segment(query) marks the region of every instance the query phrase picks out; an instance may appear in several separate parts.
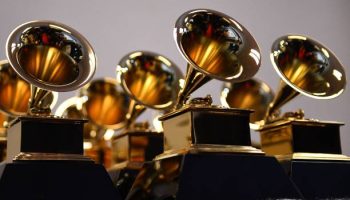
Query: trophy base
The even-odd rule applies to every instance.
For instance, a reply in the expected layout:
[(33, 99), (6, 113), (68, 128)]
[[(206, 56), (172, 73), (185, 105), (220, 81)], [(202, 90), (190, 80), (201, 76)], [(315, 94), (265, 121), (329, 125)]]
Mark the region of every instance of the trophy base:
[(2, 200), (13, 199), (96, 199), (121, 199), (119, 195), (103, 166), (92, 163), (94, 162), (78, 161), (29, 161), (15, 161), (12, 163), (3, 163), (4, 167), (2, 175), (0, 175), (0, 195)]
[(299, 119), (291, 119), (289, 120), (281, 120), (265, 126), (260, 129), (262, 144), (262, 150), (269, 155), (275, 155), (284, 168), (287, 173), (306, 199), (346, 199), (350, 198), (350, 189), (349, 185), (350, 175), (350, 158), (341, 154), (340, 135), (339, 127), (344, 124), (337, 122), (332, 122), (311, 120)]
[(296, 199), (302, 198), (298, 191), (283, 170), (283, 169), (274, 157), (270, 157), (259, 154), (229, 153), (202, 152), (194, 153), (190, 153), (176, 153), (172, 155), (160, 156), (150, 163), (146, 163), (140, 172), (127, 199), (156, 199), (160, 198), (164, 199), (168, 198), (185, 199), (277, 199), (281, 198)]
[(3, 169), (0, 175), (0, 199), (80, 199), (122, 199), (109, 177), (104, 167), (100, 165), (94, 164), (92, 160), (83, 155), (83, 125), (86, 120), (56, 118), (52, 117), (45, 118), (28, 116), (19, 118), (13, 122), (8, 130), (8, 153), (7, 162), (2, 164)]
[(349, 184), (350, 176), (350, 158), (344, 155), (338, 154), (296, 153), (288, 156), (276, 156), (292, 180), (306, 199), (350, 199), (350, 188)]
[(128, 161), (121, 163), (113, 166), (113, 167), (108, 170), (108, 172), (114, 184), (118, 190), (120, 195), (121, 195), (122, 199), (125, 199), (127, 196), (138, 174), (142, 168), (143, 164), (143, 162), (131, 162)]
[(344, 161), (336, 161), (298, 160), (291, 160), (291, 166), (292, 170), (290, 176), (293, 181), (306, 199), (350, 199), (350, 188), (349, 184), (350, 176), (350, 162)]
[(112, 166), (108, 171), (111, 178), (123, 199), (127, 196), (140, 170), (145, 162), (153, 160), (155, 156), (163, 152), (164, 148), (164, 140), (163, 133), (152, 131), (146, 128), (142, 127), (139, 128), (128, 130), (122, 134), (117, 136), (113, 138), (113, 146), (114, 154), (117, 157), (117, 161), (122, 160), (126, 160)]

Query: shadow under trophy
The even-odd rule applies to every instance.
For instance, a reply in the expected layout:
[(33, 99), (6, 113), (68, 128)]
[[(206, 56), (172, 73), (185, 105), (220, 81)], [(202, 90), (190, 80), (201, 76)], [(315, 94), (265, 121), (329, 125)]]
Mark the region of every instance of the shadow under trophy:
[(163, 122), (164, 134), (171, 149), (156, 157), (154, 161), (145, 166), (139, 174), (127, 199), (255, 199), (300, 198), (300, 195), (275, 158), (270, 156), (265, 156), (264, 152), (251, 146), (249, 123), (250, 110), (224, 108), (219, 106), (211, 105), (212, 101), (210, 96), (189, 100), (189, 95), (211, 79), (239, 82), (249, 79), (258, 71), (260, 64), (260, 54), (258, 46), (254, 39), (242, 25), (232, 18), (224, 14), (212, 10), (201, 9), (189, 11), (180, 16), (175, 25), (174, 34), (175, 40), (179, 50), (188, 63), (184, 86), (180, 92), (174, 109), (160, 118)]
[(50, 91), (63, 92), (78, 89), (89, 81), (95, 72), (96, 64), (95, 55), (90, 45), (83, 36), (73, 29), (60, 23), (49, 21), (32, 21), (19, 26), (10, 35), (7, 41), (7, 56), (11, 66), (18, 75), (30, 84), (31, 92), (29, 103), (28, 114), (17, 118), (9, 124), (8, 135), (8, 158), (0, 179), (0, 191), (1, 199), (116, 199), (120, 198), (103, 166), (94, 164), (92, 160), (87, 157), (83, 156), (83, 127), (85, 120), (59, 118), (51, 115), (51, 110), (49, 106), (42, 106)]

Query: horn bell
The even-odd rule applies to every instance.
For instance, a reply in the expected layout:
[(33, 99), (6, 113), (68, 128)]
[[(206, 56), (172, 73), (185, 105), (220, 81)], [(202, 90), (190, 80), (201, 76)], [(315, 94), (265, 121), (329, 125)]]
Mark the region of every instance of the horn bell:
[(176, 22), (174, 32), (174, 36), (177, 47), (185, 59), (188, 63), (187, 73), (184, 88), (179, 96), (178, 104), (184, 104), (185, 99), (195, 90), (212, 78), (224, 81), (240, 82), (248, 79), (254, 76), (259, 69), (261, 61), (259, 48), (255, 40), (245, 28), (238, 22), (232, 18), (222, 13), (212, 10), (203, 9), (199, 10), (191, 10), (180, 16)]
[(95, 71), (96, 65), (96, 58), (91, 46), (83, 36), (73, 29), (63, 24), (51, 21), (31, 21), (17, 27), (8, 37), (6, 45), (6, 50), (7, 56), (14, 70), (26, 81), (35, 86), (47, 90), (61, 92), (74, 90), (79, 88), (88, 82), (92, 77)]
[(220, 99), (222, 105), (227, 107), (234, 108), (247, 109), (251, 109), (255, 111), (250, 116), (250, 124), (258, 123), (258, 122), (264, 119), (267, 110), (269, 105), (274, 98), (274, 93), (272, 89), (265, 83), (259, 80), (255, 79), (249, 79), (249, 80), (237, 83), (228, 82), (224, 83)]
[(172, 61), (161, 55), (152, 52), (142, 51), (135, 51), (122, 58), (117, 68), (117, 79), (121, 84), (124, 89), (136, 103), (151, 108), (161, 110), (166, 110), (173, 106), (177, 97), (177, 95), (180, 89), (180, 81), (183, 77), (179, 69)]
[(308, 37), (300, 35), (287, 35), (277, 39), (272, 46), (270, 57), (274, 67), (281, 79), (281, 83), (279, 89), (275, 98), (269, 107), (266, 117), (267, 118), (276, 110), (296, 96), (300, 93), (309, 97), (319, 99), (329, 99), (337, 97), (344, 91), (346, 84), (346, 75), (343, 66), (334, 54), (330, 50), (320, 43)]
[(115, 130), (123, 128), (126, 124), (127, 119), (127, 115), (130, 104), (130, 98), (123, 90), (119, 85), (115, 79), (107, 78), (102, 79), (94, 80), (83, 87), (80, 91), (80, 95), (83, 100), (82, 105), (82, 111), (84, 116), (89, 119), (90, 122), (102, 128), (107, 129), (111, 129)]

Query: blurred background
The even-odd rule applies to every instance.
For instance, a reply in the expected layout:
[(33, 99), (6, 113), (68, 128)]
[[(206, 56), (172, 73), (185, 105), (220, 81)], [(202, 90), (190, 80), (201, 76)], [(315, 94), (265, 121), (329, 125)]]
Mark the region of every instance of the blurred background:
[[(262, 55), (262, 65), (255, 77), (265, 82), (276, 91), (279, 81), (279, 77), (272, 67), (269, 57), (271, 45), (277, 38), (283, 35), (292, 33), (306, 35), (317, 40), (334, 52), (344, 66), (348, 79), (350, 79), (350, 49), (350, 0), (295, 0), (291, 1), (285, 0), (215, 0), (194, 0), (190, 1), (182, 0), (173, 1), (157, 0), (140, 1), (92, 0), (88, 1), (76, 0), (38, 0), (34, 1), (22, 0), (2, 0), (0, 8), (0, 59), (6, 59), (5, 50), (6, 39), (12, 30), (17, 26), (28, 21), (42, 19), (58, 21), (74, 28), (87, 38), (93, 47), (98, 58), (98, 66), (94, 79), (105, 77), (115, 78), (115, 69), (120, 59), (131, 51), (140, 50), (152, 51), (163, 55), (177, 64), (184, 74), (186, 69), (186, 63), (178, 51), (173, 38), (173, 30), (175, 22), (182, 13), (191, 9), (200, 8), (207, 8), (222, 12), (234, 18), (249, 30), (260, 46)], [(341, 96), (330, 100), (315, 100), (301, 95), (282, 108), (283, 112), (296, 110), (300, 108), (304, 109), (306, 118), (344, 122), (345, 126), (341, 128), (342, 145), (344, 154), (350, 155), (350, 95), (350, 91), (346, 90)], [(220, 104), (219, 98), (223, 83), (219, 81), (213, 80), (194, 93), (192, 97), (211, 94), (215, 104)], [(66, 99), (76, 95), (77, 91), (73, 92), (60, 93), (58, 105)], [(155, 111), (149, 110), (140, 117), (138, 121), (148, 120), (156, 115)], [(252, 133), (253, 140), (259, 140), (257, 133)]]

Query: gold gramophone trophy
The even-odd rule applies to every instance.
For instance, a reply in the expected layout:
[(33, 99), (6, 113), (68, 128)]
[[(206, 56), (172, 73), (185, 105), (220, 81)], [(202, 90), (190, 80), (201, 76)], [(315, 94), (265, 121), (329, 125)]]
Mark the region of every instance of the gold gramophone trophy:
[(309, 199), (326, 198), (350, 198), (350, 187), (348, 186), (350, 163), (350, 158), (342, 154), (339, 128), (343, 123), (331, 121), (323, 121), (305, 118), (303, 110), (285, 113), (282, 117), (274, 112), (299, 94), (318, 99), (331, 99), (336, 97), (344, 91), (346, 83), (346, 76), (343, 67), (334, 54), (324, 46), (318, 42), (305, 36), (297, 35), (287, 35), (276, 40), (272, 45), (271, 60), (274, 67), (281, 79), (280, 85), (277, 94), (269, 105), (264, 118), (266, 123), (258, 129), (261, 134), (261, 146), (263, 151), (270, 155), (275, 155), (285, 168), (305, 198)]
[(123, 90), (116, 80), (111, 78), (103, 78), (105, 79), (95, 80), (90, 83), (80, 90), (80, 95), (83, 101), (82, 106), (82, 110), (83, 114), (89, 121), (91, 123), (89, 133), (86, 137), (90, 137), (94, 138), (92, 142), (93, 144), (91, 149), (86, 151), (88, 155), (94, 157), (107, 168), (111, 167), (113, 163), (112, 146), (112, 139), (114, 131), (119, 130), (125, 127), (127, 123), (127, 114), (130, 103), (130, 98)]
[(137, 178), (127, 199), (253, 199), (300, 198), (299, 194), (274, 157), (265, 156), (263, 152), (251, 146), (249, 123), (249, 116), (252, 110), (236, 109), (230, 109), (212, 105), (210, 96), (188, 100), (190, 94), (212, 78), (217, 80), (239, 82), (249, 79), (258, 71), (260, 64), (260, 51), (254, 39), (242, 25), (232, 18), (224, 14), (211, 10), (202, 9), (187, 11), (177, 20), (174, 31), (174, 36), (179, 50), (188, 63), (184, 86), (178, 96), (178, 100), (173, 111), (164, 115), (160, 119), (163, 123), (165, 137), (172, 149), (156, 157), (153, 163), (146, 165)]
[[(0, 118), (0, 153), (0, 161), (4, 160), (6, 156), (6, 147), (7, 142), (6, 131), (8, 123), (17, 117), (22, 116), (27, 114), (29, 100), (30, 98), (30, 85), (17, 75), (15, 71), (11, 67), (7, 60), (2, 60), (4, 61), (0, 61), (0, 113), (1, 111)], [(49, 107), (53, 107), (57, 101), (57, 93), (49, 93), (39, 106), (44, 108)]]
[(99, 198), (106, 199), (118, 199), (119, 195), (102, 166), (94, 164), (91, 159), (83, 156), (83, 127), (85, 120), (73, 119), (65, 119), (53, 116), (49, 106), (43, 106), (48, 94), (52, 91), (61, 92), (75, 90), (86, 84), (92, 77), (95, 71), (96, 61), (95, 55), (90, 45), (85, 38), (72, 28), (56, 22), (48, 21), (32, 21), (19, 26), (10, 35), (7, 41), (6, 49), (7, 56), (11, 66), (18, 75), (31, 85), (31, 94), (29, 102), (28, 114), (17, 118), (10, 123), (8, 131), (8, 160), (0, 179), (0, 191), (1, 199), (95, 199)]
[(147, 108), (158, 110), (166, 110), (170, 108), (174, 105), (180, 86), (180, 81), (182, 78), (182, 74), (176, 65), (164, 56), (148, 51), (134, 51), (123, 57), (120, 61), (117, 67), (117, 79), (126, 92), (129, 96), (131, 101), (127, 117), (127, 125), (125, 130), (120, 134), (116, 135), (113, 139), (113, 154), (117, 164), (110, 169), (109, 172), (121, 194), (125, 198), (129, 191), (137, 175), (145, 162), (152, 161), (156, 155), (163, 153), (164, 147), (164, 141), (163, 132), (156, 131), (149, 128), (148, 122), (138, 123), (135, 119)]

